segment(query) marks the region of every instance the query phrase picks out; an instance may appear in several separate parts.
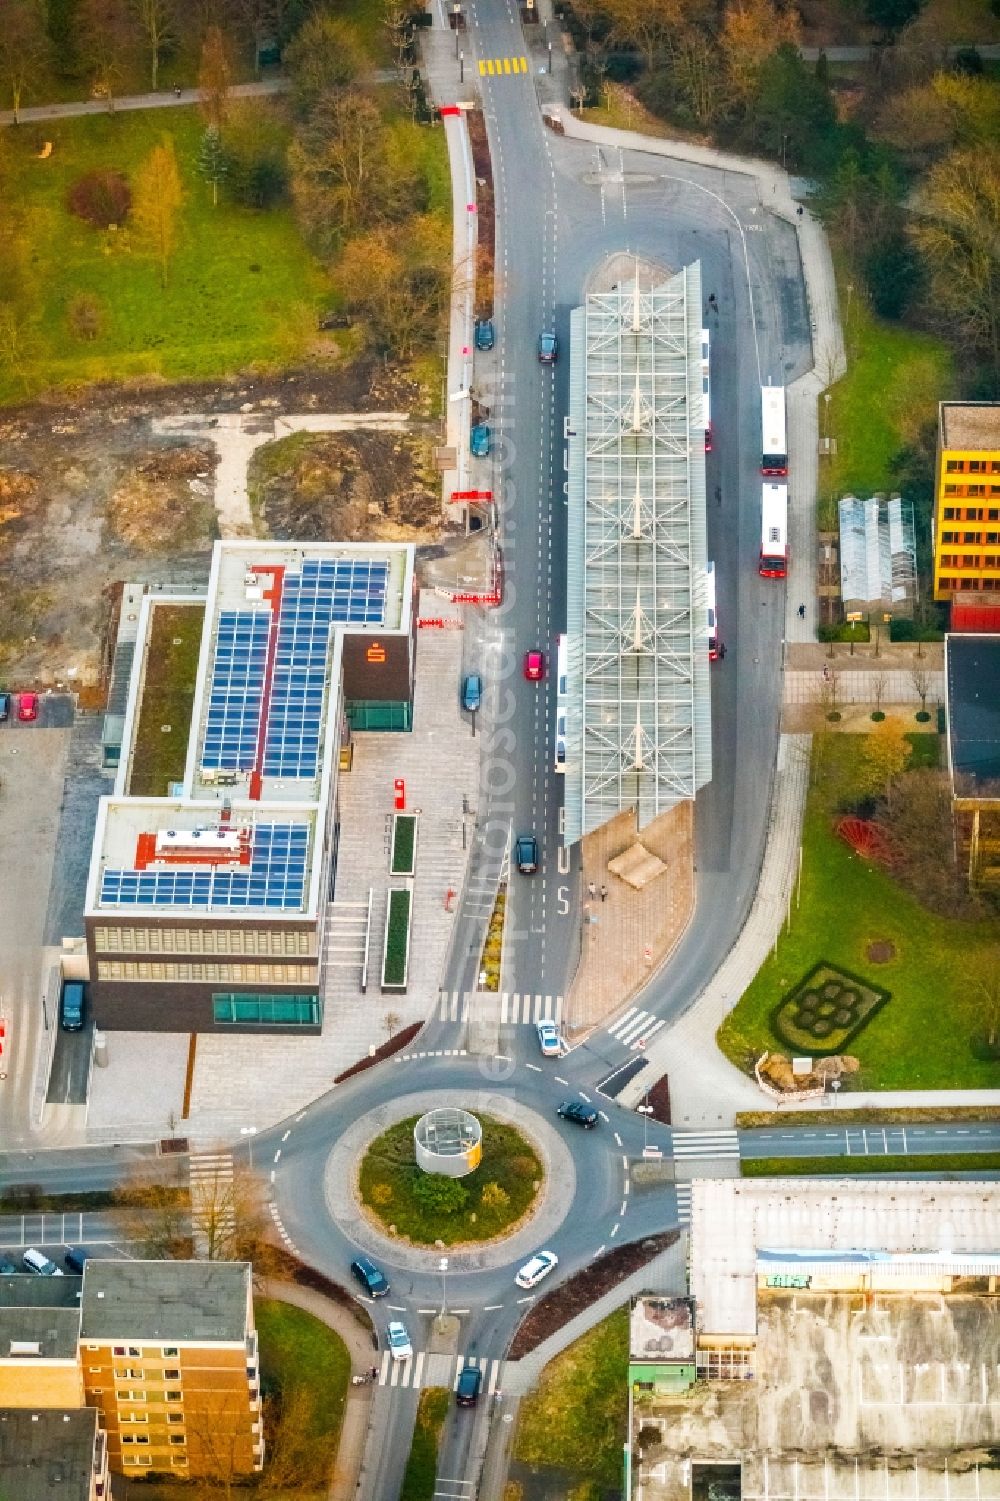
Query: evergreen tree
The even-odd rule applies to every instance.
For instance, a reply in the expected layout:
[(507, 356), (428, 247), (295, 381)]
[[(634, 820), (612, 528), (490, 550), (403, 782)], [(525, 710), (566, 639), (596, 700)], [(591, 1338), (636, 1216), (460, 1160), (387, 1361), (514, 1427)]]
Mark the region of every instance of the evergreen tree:
[(222, 143), (220, 131), (217, 125), (212, 124), (207, 127), (203, 135), (196, 165), (199, 175), (213, 186), (213, 206), (217, 206), (219, 186), (228, 173), (229, 165)]

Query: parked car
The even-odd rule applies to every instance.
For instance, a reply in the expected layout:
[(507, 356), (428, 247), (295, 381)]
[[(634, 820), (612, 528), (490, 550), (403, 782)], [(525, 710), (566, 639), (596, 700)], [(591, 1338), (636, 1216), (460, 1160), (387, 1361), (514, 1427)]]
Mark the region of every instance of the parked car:
[(524, 676), (529, 681), (537, 682), (543, 680), (545, 671), (545, 658), (542, 651), (534, 649), (526, 652), (524, 660)]
[(557, 1106), (556, 1114), (567, 1120), (580, 1125), (587, 1129), (591, 1129), (597, 1125), (599, 1117), (596, 1110), (580, 1101), (564, 1101)]
[(89, 1254), (84, 1248), (74, 1247), (69, 1247), (64, 1258), (64, 1264), (71, 1273), (82, 1275)]
[(362, 1287), (371, 1297), (378, 1297), (386, 1295), (390, 1289), (389, 1284), (384, 1274), (371, 1259), (365, 1256), (361, 1256), (351, 1262), (351, 1272)]
[(491, 436), (489, 424), (481, 423), (472, 427), (470, 435), (470, 447), (472, 455), (476, 457), (487, 457), (491, 450)]
[(478, 674), (469, 674), (464, 679), (462, 689), (462, 708), (468, 712), (474, 712), (479, 710), (482, 702), (483, 690), (482, 677)]
[(38, 716), (38, 695), (32, 692), (23, 693), (19, 696), (18, 711), (18, 719), (23, 722), (28, 722), (36, 720)]
[(521, 1267), (515, 1278), (516, 1285), (523, 1289), (530, 1289), (534, 1287), (548, 1275), (558, 1265), (558, 1257), (550, 1251), (540, 1251)]
[(488, 351), (493, 349), (495, 342), (495, 331), (493, 321), (489, 319), (477, 320), (475, 327), (475, 346), (477, 350)]
[(29, 1247), (24, 1252), (22, 1256), (22, 1265), (25, 1270), (38, 1275), (51, 1276), (55, 1275), (62, 1276), (62, 1271), (54, 1263), (39, 1250)]
[(4, 1257), (0, 1257), (0, 1275), (16, 1274), (18, 1271), (17, 1264)]
[(473, 1406), (477, 1403), (482, 1383), (482, 1372), (478, 1366), (467, 1364), (461, 1370), (456, 1387), (456, 1399), (459, 1406)]
[(68, 980), (63, 987), (60, 1008), (60, 1023), (63, 1029), (69, 1032), (81, 1030), (84, 1023), (85, 992), (83, 983)]
[(541, 364), (553, 364), (557, 361), (558, 349), (558, 343), (555, 333), (543, 331), (539, 336), (538, 345), (538, 359)]
[(541, 1052), (545, 1056), (561, 1056), (562, 1047), (560, 1035), (556, 1024), (551, 1021), (544, 1020), (536, 1023), (536, 1032)]
[(386, 1330), (386, 1339), (393, 1360), (402, 1361), (412, 1358), (413, 1352), (412, 1345), (405, 1325), (399, 1321), (389, 1321)]
[(11, 695), (5, 691), (0, 694), (0, 722), (8, 720), (10, 716), (11, 706)]
[(518, 872), (525, 874), (532, 874), (538, 869), (538, 849), (537, 840), (531, 835), (522, 835), (517, 838), (515, 846), (515, 855)]

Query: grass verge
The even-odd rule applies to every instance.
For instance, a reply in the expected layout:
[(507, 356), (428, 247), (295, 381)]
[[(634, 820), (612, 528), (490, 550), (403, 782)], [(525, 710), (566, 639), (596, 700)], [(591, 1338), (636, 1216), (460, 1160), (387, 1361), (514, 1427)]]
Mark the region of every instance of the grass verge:
[(451, 1393), (445, 1388), (428, 1388), (421, 1392), (411, 1447), (400, 1492), (400, 1501), (431, 1501), (435, 1494), (438, 1451), (441, 1433), (451, 1400)]
[(764, 1158), (743, 1160), (742, 1177), (844, 1175), (896, 1173), (911, 1175), (915, 1173), (966, 1173), (1000, 1169), (1000, 1152), (977, 1153), (876, 1155), (805, 1158)]
[[(948, 348), (935, 338), (881, 322), (855, 293), (848, 293), (846, 280), (841, 276), (839, 290), (848, 354), (848, 373), (830, 389), (829, 411), (820, 400), (820, 432), (836, 440), (836, 454), (820, 461), (820, 528), (837, 528), (837, 500), (844, 494), (866, 495), (890, 488), (890, 461), (935, 415), (939, 398), (953, 389), (953, 366)], [(820, 374), (829, 355), (822, 350), (818, 352)]]
[(171, 782), (183, 779), (204, 617), (204, 605), (158, 605), (153, 611), (140, 716), (136, 731), (128, 791), (131, 796), (166, 797)]
[[(17, 206), (17, 233), (23, 249), (25, 310), (19, 350), (0, 367), (0, 401), (20, 400), (42, 389), (149, 376), (173, 379), (209, 379), (244, 369), (275, 367), (305, 354), (314, 337), (325, 277), (302, 243), (289, 206), (258, 213), (223, 200), (213, 209), (211, 190), (195, 171), (204, 126), (197, 109), (174, 108), (64, 119), (7, 133), (5, 200)], [(92, 169), (114, 169), (131, 178), (166, 133), (173, 140), (185, 195), (168, 286), (161, 289), (158, 269), (128, 227), (114, 234), (98, 231), (67, 211), (67, 191), (80, 175)], [(80, 339), (72, 330), (69, 314), (74, 298), (83, 292), (96, 298), (100, 327), (93, 338)], [(279, 106), (257, 100), (252, 107), (261, 129), (288, 139)], [(52, 154), (41, 160), (36, 152), (41, 136), (53, 143)]]
[(309, 1479), (293, 1493), (304, 1501), (327, 1496), (327, 1480), (336, 1456), (351, 1371), (350, 1354), (341, 1338), (312, 1314), (279, 1300), (263, 1299), (255, 1301), (255, 1314), (259, 1340), (262, 1393), (276, 1404), (277, 1414), (272, 1416), (268, 1440), (273, 1462)]
[[(969, 1043), (981, 1026), (975, 981), (997, 949), (997, 921), (948, 919), (929, 912), (879, 868), (867, 864), (832, 832), (832, 815), (854, 786), (861, 736), (825, 736), (808, 797), (803, 835), (800, 897), (776, 947), (716, 1035), (721, 1050), (738, 1066), (751, 1073), (753, 1060), (766, 1050), (787, 1052), (771, 1028), (771, 1013), (780, 1000), (821, 959), (876, 982), (890, 993), (890, 999), (850, 1042), (850, 1053), (859, 1059), (860, 1070), (845, 1081), (845, 1103), (851, 1089), (971, 1089), (997, 1087), (997, 1064), (973, 1058)], [(869, 943), (886, 939), (894, 945), (894, 958), (874, 967), (866, 957)]]
[(629, 1308), (623, 1307), (589, 1331), (546, 1366), (537, 1388), (520, 1405), (513, 1455), (524, 1463), (572, 1471), (609, 1487), (621, 1482), (622, 1447), (627, 1435)]
[(504, 1234), (529, 1211), (543, 1176), (543, 1168), (533, 1148), (518, 1131), (487, 1116), (478, 1115), (483, 1131), (481, 1164), (473, 1173), (458, 1181), (468, 1194), (463, 1205), (437, 1206), (420, 1196), (435, 1179), (416, 1166), (412, 1129), (419, 1117), (413, 1116), (390, 1128), (371, 1143), (361, 1163), (358, 1182), (362, 1201), (384, 1226), (394, 1225), (396, 1234), (419, 1244), (479, 1242)]

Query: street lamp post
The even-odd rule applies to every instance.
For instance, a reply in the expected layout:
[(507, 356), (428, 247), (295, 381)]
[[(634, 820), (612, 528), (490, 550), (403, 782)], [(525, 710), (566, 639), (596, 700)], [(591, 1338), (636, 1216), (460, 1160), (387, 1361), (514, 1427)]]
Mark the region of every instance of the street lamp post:
[(446, 1305), (447, 1273), (449, 1262), (448, 1257), (441, 1257), (439, 1261), (439, 1267), (442, 1277), (442, 1295), (441, 1308), (439, 1318), (443, 1321), (446, 1315)]
[(649, 1118), (654, 1112), (653, 1107), (648, 1104), (648, 1095), (647, 1098), (647, 1104), (636, 1107), (637, 1112), (643, 1114), (644, 1124), (644, 1153), (648, 1147), (648, 1122)]
[(459, 52), (460, 70), (460, 84), (464, 84), (464, 50)]
[(253, 1138), (257, 1133), (259, 1129), (255, 1126), (240, 1127), (240, 1134), (248, 1139), (249, 1165), (252, 1172), (253, 1169)]

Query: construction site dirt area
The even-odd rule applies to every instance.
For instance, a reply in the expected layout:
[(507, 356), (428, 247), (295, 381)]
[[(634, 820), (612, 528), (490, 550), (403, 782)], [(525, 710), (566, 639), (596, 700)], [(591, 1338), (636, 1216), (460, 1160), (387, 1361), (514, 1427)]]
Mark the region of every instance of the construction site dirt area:
[(633, 1424), (638, 1479), (646, 1501), (688, 1501), (691, 1462), (741, 1463), (743, 1501), (796, 1501), (813, 1496), (839, 1501), (903, 1500), (994, 1501), (1000, 1494), (1000, 1474), (995, 1467), (1000, 1430), (1000, 1376), (995, 1358), (1000, 1336), (1000, 1303), (985, 1278), (968, 1282), (969, 1292), (876, 1294), (759, 1290), (756, 1345), (743, 1353), (751, 1358), (754, 1380), (705, 1380), (678, 1394), (637, 1390)]
[(259, 534), (279, 540), (434, 542), (441, 532), (440, 478), (433, 465), (433, 432), (376, 430), (327, 433), (298, 433), (259, 449), (251, 462), (248, 485), (252, 511)]

